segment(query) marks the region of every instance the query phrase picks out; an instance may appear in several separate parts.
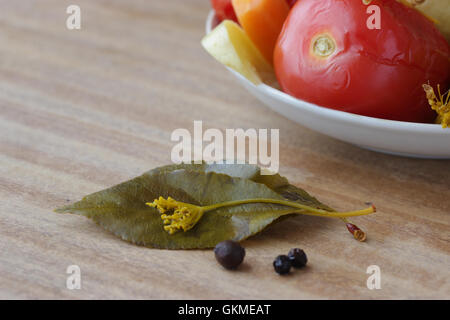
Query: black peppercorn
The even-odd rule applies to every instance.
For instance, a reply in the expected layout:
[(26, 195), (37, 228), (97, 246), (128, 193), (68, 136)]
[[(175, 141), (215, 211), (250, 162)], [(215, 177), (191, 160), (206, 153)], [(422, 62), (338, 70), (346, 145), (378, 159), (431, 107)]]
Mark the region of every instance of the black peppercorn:
[(285, 255), (280, 255), (274, 260), (273, 265), (275, 270), (278, 274), (283, 275), (289, 273), (292, 265), (290, 259)]
[(288, 256), (290, 260), (293, 267), (297, 268), (301, 268), (305, 266), (307, 262), (307, 257), (305, 253), (302, 249), (296, 248), (289, 250)]
[(245, 256), (245, 250), (238, 242), (227, 240), (228, 241), (223, 241), (216, 245), (214, 250), (215, 256), (217, 260), (221, 265), (227, 269), (234, 269), (238, 267), (242, 262)]

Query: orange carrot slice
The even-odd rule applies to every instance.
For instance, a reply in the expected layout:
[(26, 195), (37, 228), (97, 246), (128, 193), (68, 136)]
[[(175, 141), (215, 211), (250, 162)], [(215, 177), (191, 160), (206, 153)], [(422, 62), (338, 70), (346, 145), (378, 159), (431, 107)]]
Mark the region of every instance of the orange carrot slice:
[(232, 0), (233, 6), (239, 21), (244, 30), (255, 45), (261, 52), (268, 62), (269, 61), (273, 65), (273, 54), (276, 42), (283, 26), (284, 22), (288, 15), (290, 9), (286, 1), (278, 0)]

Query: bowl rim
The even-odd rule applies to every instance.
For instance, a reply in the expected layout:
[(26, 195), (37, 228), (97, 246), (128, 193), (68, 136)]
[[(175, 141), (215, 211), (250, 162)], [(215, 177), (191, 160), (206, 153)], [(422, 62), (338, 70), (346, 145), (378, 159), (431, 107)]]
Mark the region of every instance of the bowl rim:
[[(379, 128), (388, 129), (394, 131), (411, 131), (442, 135), (450, 135), (450, 129), (444, 130), (440, 124), (410, 122), (384, 119), (360, 115), (347, 112), (324, 107), (296, 98), (268, 85), (264, 84), (255, 85), (248, 80), (236, 71), (228, 67), (226, 67), (229, 71), (255, 89), (293, 106), (299, 109), (306, 109), (308, 112), (346, 122), (351, 123), (357, 122), (358, 124), (374, 128)], [(215, 10), (211, 9), (208, 14), (205, 26), (205, 30), (206, 34), (212, 31), (214, 22), (216, 22)]]

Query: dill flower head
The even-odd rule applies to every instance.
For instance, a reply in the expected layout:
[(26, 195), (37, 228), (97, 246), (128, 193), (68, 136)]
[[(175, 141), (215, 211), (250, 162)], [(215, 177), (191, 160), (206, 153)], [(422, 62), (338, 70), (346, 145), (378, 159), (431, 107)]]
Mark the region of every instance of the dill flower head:
[(430, 105), (432, 109), (436, 111), (438, 115), (436, 119), (436, 123), (442, 124), (442, 127), (445, 128), (450, 127), (450, 93), (448, 92), (442, 95), (440, 91), (440, 85), (437, 86), (438, 95), (437, 97), (433, 89), (429, 84), (424, 84), (423, 87), (426, 93), (426, 96)]
[(156, 208), (160, 213), (164, 224), (164, 228), (169, 234), (173, 234), (180, 230), (187, 231), (193, 228), (196, 224), (201, 218), (205, 212), (203, 207), (198, 206), (177, 201), (170, 197), (166, 199), (160, 196), (159, 199), (155, 199), (152, 203), (149, 202), (145, 205)]

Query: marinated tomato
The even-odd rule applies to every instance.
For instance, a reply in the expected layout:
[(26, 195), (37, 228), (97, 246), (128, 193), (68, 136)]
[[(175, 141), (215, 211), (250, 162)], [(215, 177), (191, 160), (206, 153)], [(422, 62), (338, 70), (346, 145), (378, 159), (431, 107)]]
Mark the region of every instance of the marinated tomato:
[(277, 42), (274, 54), (274, 64), (277, 77), (283, 91), (298, 98), (326, 107), (367, 116), (396, 120), (416, 122), (430, 122), (435, 118), (435, 114), (429, 107), (422, 88), (423, 84), (428, 83), (433, 86), (440, 84), (442, 88), (448, 88), (450, 70), (450, 51), (448, 43), (435, 27), (433, 23), (417, 11), (393, 0), (374, 0), (369, 4), (379, 6), (380, 29), (369, 29), (367, 7), (361, 0), (301, 0), (291, 10)]

